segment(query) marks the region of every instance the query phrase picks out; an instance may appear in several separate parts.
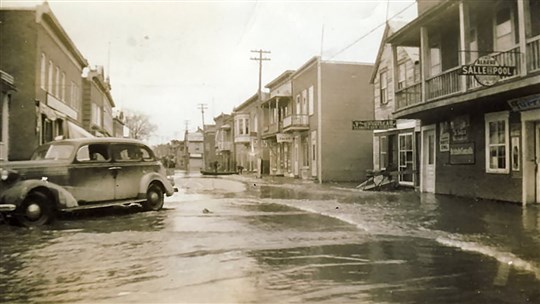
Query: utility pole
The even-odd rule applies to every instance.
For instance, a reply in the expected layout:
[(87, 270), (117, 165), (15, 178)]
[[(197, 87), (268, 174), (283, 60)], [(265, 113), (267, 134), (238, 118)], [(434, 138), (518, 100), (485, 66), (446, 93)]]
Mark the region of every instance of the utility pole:
[(263, 57), (263, 54), (270, 54), (271, 52), (260, 49), (258, 50), (251, 50), (252, 53), (258, 53), (258, 57), (253, 57), (249, 60), (254, 60), (259, 62), (259, 68), (258, 91), (258, 96), (256, 108), (257, 110), (257, 143), (258, 155), (259, 157), (257, 161), (257, 169), (258, 167), (257, 177), (261, 178), (262, 176), (262, 135), (262, 121), (263, 115), (261, 107), (262, 105), (262, 61), (269, 61), (272, 59)]
[(202, 128), (204, 132), (204, 110), (207, 109), (208, 109), (206, 104), (202, 103), (199, 103), (198, 105), (198, 109), (202, 110), (201, 111), (202, 117)]
[(202, 159), (202, 169), (205, 170), (206, 170), (206, 165), (205, 156), (206, 152), (205, 133), (204, 114), (204, 110), (207, 109), (207, 105), (203, 103), (199, 103), (198, 106), (198, 107), (201, 111), (202, 117), (202, 122), (203, 140)]

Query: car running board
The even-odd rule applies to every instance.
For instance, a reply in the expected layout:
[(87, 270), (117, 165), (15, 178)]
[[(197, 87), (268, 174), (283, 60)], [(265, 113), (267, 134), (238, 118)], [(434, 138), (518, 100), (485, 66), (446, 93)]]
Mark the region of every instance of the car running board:
[(114, 206), (123, 207), (140, 206), (142, 202), (147, 201), (144, 199), (142, 200), (125, 200), (110, 202), (98, 203), (94, 204), (82, 205), (65, 209), (61, 209), (60, 211), (64, 212), (68, 212), (84, 210), (96, 209), (110, 207), (116, 207)]

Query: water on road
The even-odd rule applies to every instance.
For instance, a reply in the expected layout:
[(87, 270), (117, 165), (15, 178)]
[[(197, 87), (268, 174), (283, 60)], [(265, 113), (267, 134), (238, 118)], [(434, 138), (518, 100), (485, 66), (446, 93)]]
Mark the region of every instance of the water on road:
[(95, 303), (274, 303), (306, 302), (340, 303), (540, 303), (540, 213), (538, 209), (498, 203), (419, 194), (413, 192), (367, 193), (334, 186), (305, 183), (283, 184), (261, 180), (191, 177), (187, 176), (176, 179), (181, 192), (167, 199), (164, 210), (157, 212), (141, 212), (136, 208), (64, 215), (52, 226), (31, 230), (0, 224), (0, 302)]

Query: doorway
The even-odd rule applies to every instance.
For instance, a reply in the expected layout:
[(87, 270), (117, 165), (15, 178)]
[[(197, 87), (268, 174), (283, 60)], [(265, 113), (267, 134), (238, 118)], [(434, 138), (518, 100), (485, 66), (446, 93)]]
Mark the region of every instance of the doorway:
[(436, 138), (435, 125), (431, 125), (422, 127), (422, 142), (421, 144), (422, 148), (421, 179), (420, 183), (421, 191), (424, 192), (435, 193), (436, 165)]

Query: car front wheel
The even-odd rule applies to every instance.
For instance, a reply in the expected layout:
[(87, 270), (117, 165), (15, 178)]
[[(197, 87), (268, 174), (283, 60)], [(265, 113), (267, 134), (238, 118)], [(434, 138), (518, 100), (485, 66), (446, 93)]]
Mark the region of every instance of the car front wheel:
[(55, 213), (53, 207), (53, 203), (45, 194), (38, 192), (33, 192), (27, 195), (27, 196), (16, 212), (15, 218), (20, 225), (28, 227), (45, 225), (49, 223), (54, 219)]
[(154, 183), (149, 186), (147, 190), (146, 197), (147, 200), (142, 204), (143, 209), (146, 211), (157, 211), (161, 209), (164, 203), (164, 194), (162, 188), (158, 185)]

